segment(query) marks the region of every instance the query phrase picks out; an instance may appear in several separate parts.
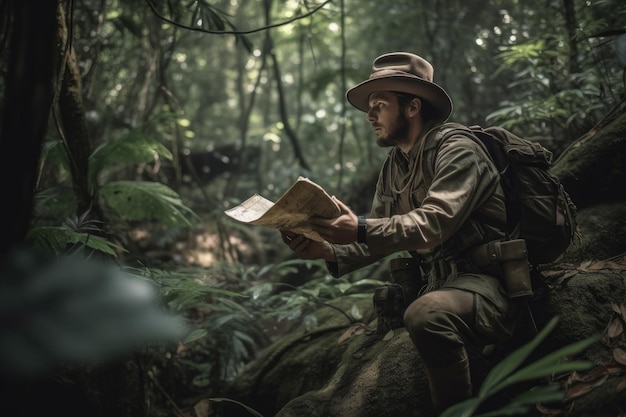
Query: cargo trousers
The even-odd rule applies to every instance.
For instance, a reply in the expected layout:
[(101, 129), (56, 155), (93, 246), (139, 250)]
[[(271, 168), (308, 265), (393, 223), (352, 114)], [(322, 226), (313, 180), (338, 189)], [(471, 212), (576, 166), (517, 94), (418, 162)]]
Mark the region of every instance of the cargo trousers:
[(441, 412), (452, 405), (473, 396), (467, 347), (471, 345), (479, 347), (497, 343), (507, 338), (512, 334), (520, 315), (517, 307), (508, 297), (497, 279), (490, 276), (477, 274), (461, 274), (458, 278), (439, 289), (427, 293), (414, 300), (404, 312), (404, 323), (411, 338), (426, 367), (432, 401), (436, 411)]

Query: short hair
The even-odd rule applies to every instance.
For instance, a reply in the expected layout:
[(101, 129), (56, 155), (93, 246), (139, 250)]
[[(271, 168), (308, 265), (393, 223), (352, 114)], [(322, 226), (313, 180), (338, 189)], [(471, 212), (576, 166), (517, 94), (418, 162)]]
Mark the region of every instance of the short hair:
[(418, 96), (401, 92), (395, 92), (394, 90), (393, 94), (398, 98), (398, 102), (401, 108), (402, 109), (406, 108), (411, 101), (416, 98), (420, 100), (422, 105), (421, 112), (420, 112), (423, 122), (426, 123), (432, 121), (436, 117), (437, 113), (432, 105), (426, 100)]

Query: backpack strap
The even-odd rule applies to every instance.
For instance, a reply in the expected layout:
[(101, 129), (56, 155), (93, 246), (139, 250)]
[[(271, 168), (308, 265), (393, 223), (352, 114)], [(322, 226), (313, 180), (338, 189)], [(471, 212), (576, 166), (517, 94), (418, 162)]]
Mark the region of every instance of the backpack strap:
[[(434, 142), (434, 145), (427, 146), (423, 154), (419, 156), (422, 160), (422, 174), (426, 187), (430, 187), (434, 178), (435, 172), (435, 162), (442, 145), (450, 138), (455, 135), (461, 135), (472, 140), (480, 146), (489, 158), (489, 151), (484, 144), (469, 127), (456, 123), (445, 123), (437, 128), (433, 129), (425, 140)], [(499, 227), (491, 226), (476, 215), (472, 215), (468, 220), (469, 222), (461, 234), (456, 237), (453, 244), (460, 251), (484, 242), (493, 233), (486, 229), (500, 229)], [(383, 169), (386, 173), (385, 178), (386, 184), (384, 193), (381, 197), (382, 202), (384, 203), (385, 217), (390, 217), (394, 211), (394, 206), (399, 203), (391, 190), (389, 182), (391, 179), (387, 169), (390, 160), (386, 160)], [(411, 253), (412, 257), (417, 254)]]
[[(438, 142), (432, 155), (428, 155), (424, 163), (426, 167), (424, 173), (426, 184), (431, 184), (434, 177), (434, 169), (437, 157), (443, 144), (454, 135), (461, 135), (472, 140), (483, 149), (487, 157), (494, 165), (500, 175), (500, 179), (502, 179), (502, 174), (508, 167), (508, 161), (505, 155), (501, 155), (498, 148), (498, 144), (492, 141), (496, 139), (489, 133), (485, 131), (479, 126), (472, 126), (468, 127), (464, 125), (456, 123), (446, 123), (439, 129), (434, 138)], [(499, 227), (491, 226), (485, 220), (481, 220), (477, 214), (472, 214), (468, 220), (470, 223), (464, 233), (456, 237), (458, 240), (456, 246), (460, 249), (467, 248), (491, 239), (486, 237), (492, 233), (487, 232), (486, 227), (501, 230)], [(509, 216), (507, 212), (507, 220)]]
[[(485, 132), (478, 126), (474, 126), (468, 127), (458, 123), (451, 123), (443, 124), (432, 139), (437, 142), (436, 148), (431, 157), (425, 159), (425, 163), (426, 169), (424, 173), (428, 184), (432, 183), (434, 176), (434, 166), (441, 147), (448, 139), (455, 135), (461, 135), (471, 139), (478, 144), (498, 167), (498, 165), (491, 155), (491, 149), (486, 145), (491, 143), (487, 140), (482, 139), (477, 136), (478, 132), (483, 131), (485, 135), (491, 136), (489, 133)], [(476, 128), (480, 129), (477, 133)], [(499, 167), (497, 171), (501, 172)]]
[(500, 174), (500, 175), (504, 174), (510, 165), (506, 155), (502, 150), (501, 145), (497, 142), (501, 142), (499, 138), (478, 125), (473, 125), (469, 127), (471, 134), (471, 139), (478, 139), (478, 143), (482, 144), (483, 148), (486, 150), (487, 154), (491, 159)]
[(388, 174), (388, 166), (390, 163), (391, 153), (389, 153), (385, 161), (381, 170), (384, 176), (385, 185), (383, 188), (384, 193), (381, 197), (381, 199), (384, 204), (384, 217), (391, 217), (392, 213), (392, 208), (395, 203), (395, 198), (392, 192), (390, 183), (391, 179)]

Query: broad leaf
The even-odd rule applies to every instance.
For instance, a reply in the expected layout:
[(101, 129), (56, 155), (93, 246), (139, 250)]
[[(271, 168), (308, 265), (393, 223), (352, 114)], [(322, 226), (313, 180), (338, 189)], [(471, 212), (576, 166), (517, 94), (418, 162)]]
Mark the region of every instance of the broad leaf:
[(198, 217), (191, 209), (184, 205), (177, 193), (165, 185), (157, 182), (137, 181), (118, 181), (103, 185), (100, 189), (100, 195), (107, 206), (114, 210), (121, 219), (127, 221), (154, 221), (173, 226), (192, 226), (192, 221), (199, 221)]
[(62, 227), (37, 227), (31, 229), (25, 239), (37, 248), (45, 250), (53, 250), (59, 252), (63, 252), (73, 245), (79, 245), (105, 253), (109, 255), (116, 256), (118, 252), (125, 251), (125, 249), (99, 236), (78, 232)]
[(528, 357), (531, 353), (547, 336), (554, 328), (559, 320), (555, 317), (545, 326), (537, 336), (525, 345), (513, 352), (504, 360), (495, 366), (487, 376), (480, 389), (479, 396), (484, 397), (520, 366)]
[(172, 159), (172, 154), (165, 146), (156, 139), (139, 130), (133, 130), (123, 137), (115, 141), (105, 143), (96, 149), (90, 156), (90, 176), (95, 181), (96, 177), (106, 168), (152, 162), (155, 160), (155, 154), (167, 159)]
[(474, 415), (474, 413), (482, 401), (479, 397), (474, 397), (460, 403), (458, 403), (450, 407), (443, 412), (440, 417), (469, 417)]
[(589, 369), (593, 363), (585, 361), (558, 362), (568, 356), (573, 355), (582, 351), (598, 340), (598, 337), (591, 337), (581, 341), (573, 343), (550, 354), (542, 358), (520, 370), (503, 381), (496, 389), (499, 390), (516, 383), (547, 377), (564, 372), (578, 371)]

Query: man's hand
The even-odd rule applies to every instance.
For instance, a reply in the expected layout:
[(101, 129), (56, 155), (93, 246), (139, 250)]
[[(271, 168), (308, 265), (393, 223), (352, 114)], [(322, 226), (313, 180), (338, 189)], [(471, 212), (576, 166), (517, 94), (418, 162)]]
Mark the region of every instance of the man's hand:
[(329, 242), (336, 244), (349, 244), (357, 241), (358, 220), (358, 216), (350, 210), (350, 208), (333, 195), (333, 200), (337, 203), (341, 211), (340, 217), (332, 219), (326, 219), (318, 217), (313, 217), (308, 220), (314, 230), (322, 237)]
[(298, 257), (302, 259), (309, 259), (313, 260), (322, 259), (332, 262), (336, 261), (332, 246), (327, 242), (319, 242), (306, 238), (305, 236), (284, 231), (281, 231), (281, 235), (283, 242), (289, 246), (291, 250), (293, 250)]

